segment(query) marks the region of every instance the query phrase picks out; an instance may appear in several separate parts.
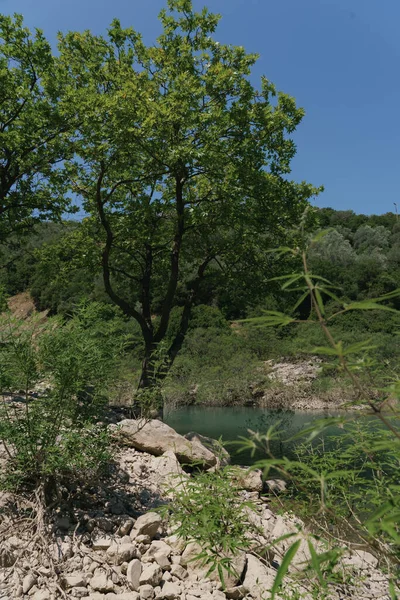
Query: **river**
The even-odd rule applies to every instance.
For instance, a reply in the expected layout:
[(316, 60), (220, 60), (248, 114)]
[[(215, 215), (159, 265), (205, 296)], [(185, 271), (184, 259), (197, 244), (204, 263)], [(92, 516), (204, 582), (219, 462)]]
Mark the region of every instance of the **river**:
[[(200, 407), (196, 406), (180, 408), (164, 414), (164, 421), (179, 433), (184, 434), (194, 432), (216, 439), (220, 438), (225, 442), (237, 441), (241, 437), (249, 437), (249, 430), (265, 433), (271, 425), (279, 426), (279, 438), (271, 444), (271, 448), (276, 458), (285, 455), (293, 456), (293, 452), (296, 442), (289, 440), (292, 436), (308, 426), (317, 419), (329, 416), (337, 416), (339, 412), (313, 412), (309, 411), (305, 412), (285, 410), (272, 410), (249, 407)], [(260, 451), (253, 456), (248, 452), (238, 454), (235, 446), (227, 446), (233, 464), (250, 465), (264, 456)], [(339, 428), (331, 427), (325, 431), (324, 436), (339, 432)]]

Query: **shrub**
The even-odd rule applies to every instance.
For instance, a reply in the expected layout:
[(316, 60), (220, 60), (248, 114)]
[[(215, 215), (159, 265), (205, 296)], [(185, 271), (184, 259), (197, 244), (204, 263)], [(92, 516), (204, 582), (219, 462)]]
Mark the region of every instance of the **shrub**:
[(45, 324), (18, 321), (7, 316), (2, 318), (0, 324), (0, 388), (4, 399), (1, 405), (0, 426), (0, 438), (6, 449), (9, 459), (2, 480), (3, 485), (15, 488), (39, 488), (44, 501), (48, 502), (53, 497), (60, 483), (77, 478), (89, 478), (96, 475), (107, 462), (109, 455), (106, 429), (98, 421), (107, 400), (106, 391), (108, 380), (113, 371), (115, 360), (115, 348), (95, 336), (91, 336), (85, 325), (85, 309), (67, 324), (59, 320), (51, 320)]

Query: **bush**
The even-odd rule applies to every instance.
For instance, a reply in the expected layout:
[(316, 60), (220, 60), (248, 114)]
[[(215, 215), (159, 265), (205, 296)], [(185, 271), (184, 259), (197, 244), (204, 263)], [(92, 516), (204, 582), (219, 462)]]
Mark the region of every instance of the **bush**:
[(0, 388), (4, 399), (1, 405), (0, 426), (0, 439), (5, 447), (9, 458), (2, 480), (3, 486), (18, 488), (40, 488), (44, 501), (49, 502), (62, 482), (83, 478), (87, 481), (104, 467), (109, 457), (108, 441), (105, 427), (98, 422), (107, 401), (106, 393), (108, 381), (115, 367), (115, 348), (90, 333), (85, 325), (85, 309), (67, 324), (59, 320), (51, 320), (45, 324), (34, 322), (22, 322), (3, 315), (0, 324)]

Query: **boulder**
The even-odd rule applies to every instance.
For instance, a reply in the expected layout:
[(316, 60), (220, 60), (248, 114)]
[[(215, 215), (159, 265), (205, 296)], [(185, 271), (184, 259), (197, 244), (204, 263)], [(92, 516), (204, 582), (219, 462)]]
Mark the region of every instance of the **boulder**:
[(179, 434), (173, 429), (166, 424), (156, 419), (150, 420), (140, 419), (136, 420), (132, 419), (124, 419), (116, 426), (112, 426), (118, 440), (125, 445), (152, 454), (156, 456), (160, 456), (168, 451), (174, 452), (180, 463), (192, 465), (195, 464), (202, 465), (207, 468), (217, 465), (217, 457), (200, 442), (196, 441), (192, 442)]
[(246, 555), (247, 561), (247, 568), (243, 584), (243, 586), (249, 590), (254, 600), (262, 600), (268, 597), (268, 593), (272, 588), (276, 574), (275, 570), (264, 565), (259, 559), (252, 555)]
[(216, 455), (220, 466), (227, 466), (230, 462), (230, 456), (228, 452), (224, 447), (218, 440), (204, 436), (196, 432), (190, 432), (184, 436), (184, 437), (193, 443), (200, 443), (214, 454)]

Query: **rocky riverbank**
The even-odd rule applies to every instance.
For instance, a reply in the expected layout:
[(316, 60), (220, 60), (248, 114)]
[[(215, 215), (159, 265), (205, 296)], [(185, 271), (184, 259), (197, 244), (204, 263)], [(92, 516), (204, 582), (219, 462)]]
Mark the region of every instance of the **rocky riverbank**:
[[(37, 600), (75, 599), (98, 600), (268, 600), (277, 571), (287, 549), (296, 539), (300, 539), (300, 546), (290, 570), (290, 575), (276, 600), (321, 598), (312, 591), (315, 581), (306, 568), (310, 558), (305, 525), (293, 516), (273, 514), (269, 507), (270, 494), (279, 489), (275, 482), (263, 483), (260, 471), (239, 470), (237, 475), (243, 499), (252, 501), (253, 505), (243, 516), (248, 524), (250, 545), (246, 552), (240, 552), (233, 562), (234, 569), (226, 575), (225, 588), (214, 573), (210, 577), (196, 558), (202, 548), (190, 540), (180, 539), (174, 532), (174, 526), (156, 510), (161, 505), (173, 501), (173, 494), (165, 489), (195, 477), (194, 464), (206, 470), (216, 470), (229, 459), (225, 453), (216, 452), (215, 441), (192, 434), (187, 439), (160, 421), (141, 422), (127, 419), (111, 427), (117, 444), (115, 461), (102, 481), (86, 490), (73, 489), (75, 501), (70, 503), (67, 497), (49, 520), (36, 518), (35, 523), (29, 520), (34, 501), (2, 493), (0, 509), (0, 596), (2, 600), (18, 598)], [(326, 598), (339, 600), (345, 597), (355, 600), (390, 600), (387, 577), (378, 569), (378, 560), (370, 553), (345, 547), (337, 568), (337, 584), (329, 583)], [(321, 551), (328, 547), (320, 540), (317, 545)]]

